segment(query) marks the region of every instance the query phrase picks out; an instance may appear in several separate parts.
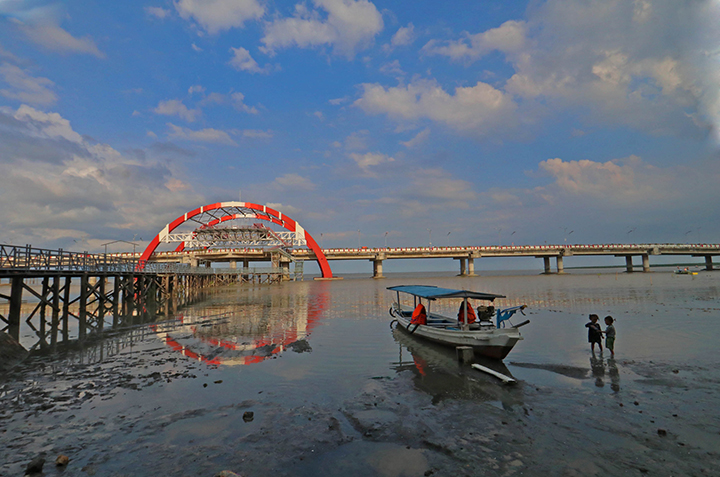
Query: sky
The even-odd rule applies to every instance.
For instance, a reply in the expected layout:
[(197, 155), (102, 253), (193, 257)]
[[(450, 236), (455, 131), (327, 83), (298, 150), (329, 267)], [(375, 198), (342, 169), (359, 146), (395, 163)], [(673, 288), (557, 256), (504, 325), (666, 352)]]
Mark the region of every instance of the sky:
[(268, 1), (262, 0), (160, 0), (113, 2), (0, 0), (0, 243), (96, 252), (113, 240), (149, 242), (167, 222), (203, 204), (239, 200), (273, 206), (302, 224), (323, 247), (661, 242), (720, 242), (720, 153), (720, 2), (714, 0), (381, 1), (355, 0)]

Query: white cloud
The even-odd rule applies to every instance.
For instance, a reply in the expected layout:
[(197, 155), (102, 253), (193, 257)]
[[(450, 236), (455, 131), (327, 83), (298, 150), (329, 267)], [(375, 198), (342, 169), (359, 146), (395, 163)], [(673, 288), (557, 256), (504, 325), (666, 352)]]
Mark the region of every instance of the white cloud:
[(588, 160), (572, 161), (564, 161), (558, 158), (550, 159), (539, 163), (539, 169), (549, 174), (554, 180), (557, 187), (567, 193), (598, 197), (611, 197), (619, 195), (625, 196), (646, 193), (650, 190), (639, 190), (635, 181), (635, 170), (639, 164), (639, 158), (631, 157), (629, 163), (625, 165), (619, 164), (617, 160), (601, 163)]
[(54, 83), (49, 79), (41, 77), (33, 77), (25, 70), (15, 65), (8, 63), (2, 63), (0, 66), (0, 76), (5, 83), (11, 88), (7, 89), (0, 89), (0, 95), (10, 99), (33, 104), (49, 105), (57, 102), (57, 96), (51, 88), (54, 87)]
[[(716, 2), (590, 2), (573, 5), (571, 9), (562, 0), (550, 0), (536, 10), (527, 23), (528, 38), (520, 50), (507, 54), (516, 73), (506, 82), (505, 90), (524, 99), (541, 102), (556, 110), (579, 107), (594, 121), (637, 128), (655, 134), (671, 134), (697, 137), (706, 135), (711, 124), (719, 121), (715, 111), (719, 98), (717, 84), (720, 73), (720, 62), (707, 53), (717, 49), (720, 39), (717, 23), (720, 19), (720, 5)], [(687, 31), (697, 32), (688, 36)]]
[(432, 169), (420, 169), (413, 173), (412, 178), (412, 195), (416, 195), (425, 198), (444, 200), (453, 202), (459, 204), (466, 204), (462, 207), (467, 208), (467, 203), (475, 199), (476, 195), (473, 191), (474, 186), (471, 182), (460, 179), (455, 179), (446, 171), (440, 168), (434, 168)]
[(206, 88), (200, 85), (192, 85), (188, 90), (188, 94), (200, 93), (204, 93), (206, 90)]
[(153, 16), (157, 18), (162, 19), (166, 18), (170, 13), (170, 10), (165, 9), (160, 7), (156, 7), (148, 6), (149, 7), (145, 7), (145, 12), (149, 15)]
[(231, 48), (229, 50), (233, 52), (233, 56), (229, 62), (232, 67), (239, 71), (245, 71), (254, 74), (258, 73), (263, 74), (269, 73), (272, 67), (268, 64), (261, 68), (256, 61), (252, 57), (247, 49), (241, 47), (237, 48)]
[(380, 73), (391, 75), (404, 76), (405, 72), (401, 68), (399, 60), (397, 59), (389, 63), (386, 63), (380, 67)]
[(224, 95), (216, 92), (212, 92), (202, 97), (204, 98), (197, 103), (197, 107), (204, 107), (208, 105), (222, 105), (228, 103), (228, 98)]
[(316, 188), (315, 184), (311, 180), (294, 173), (290, 173), (276, 178), (273, 184), (277, 187), (282, 189), (286, 189), (306, 191), (310, 191)]
[(471, 87), (457, 87), (453, 95), (447, 93), (434, 80), (417, 80), (408, 85), (386, 88), (378, 84), (363, 84), (362, 97), (353, 104), (370, 114), (385, 114), (397, 120), (414, 121), (425, 118), (440, 122), (460, 131), (471, 131), (475, 134), (486, 135), (514, 125), (517, 120), (515, 113), (517, 107), (510, 96), (488, 84), (480, 82)]
[(510, 20), (495, 28), (473, 35), (465, 33), (465, 39), (456, 41), (440, 42), (431, 39), (422, 49), (425, 54), (432, 55), (445, 55), (455, 60), (466, 59), (475, 60), (495, 50), (507, 53), (514, 53), (519, 51), (526, 45), (526, 22)]
[(35, 109), (26, 105), (21, 105), (15, 113), (14, 118), (25, 123), (28, 131), (32, 131), (40, 136), (51, 139), (55, 139), (62, 138), (73, 143), (82, 144), (82, 136), (73, 130), (68, 120), (63, 118), (57, 113), (46, 113)]
[[(467, 210), (473, 208), (478, 196), (474, 191), (475, 185), (468, 181), (454, 178), (449, 172), (441, 168), (413, 168), (407, 172), (402, 183), (405, 188), (394, 188), (393, 193), (376, 201), (374, 206), (389, 206), (394, 216), (407, 218), (422, 217), (426, 219), (431, 211), (435, 213), (439, 211), (444, 216), (457, 220), (457, 215), (447, 213), (451, 210)], [(410, 229), (415, 226), (409, 224)], [(420, 232), (416, 228), (415, 233)], [(423, 227), (422, 232), (426, 232)]]
[(400, 27), (397, 32), (393, 35), (389, 44), (383, 45), (383, 50), (387, 52), (392, 51), (395, 47), (406, 46), (412, 44), (415, 39), (414, 29), (414, 25), (410, 22), (407, 27)]
[(19, 23), (19, 27), (31, 41), (49, 50), (61, 53), (81, 53), (90, 54), (100, 58), (106, 57), (98, 48), (95, 43), (90, 37), (80, 38), (73, 37), (71, 34), (56, 24), (51, 22), (42, 22), (35, 24), (29, 24)]
[(364, 150), (368, 148), (369, 130), (361, 130), (352, 133), (346, 137), (344, 143), (345, 149), (349, 150), (360, 151)]
[(350, 153), (349, 156), (354, 160), (358, 167), (362, 170), (364, 175), (370, 177), (377, 177), (376, 173), (370, 169), (376, 166), (395, 161), (395, 158), (379, 153), (373, 153), (369, 152), (364, 154), (354, 153)]
[(168, 136), (174, 138), (191, 141), (205, 142), (230, 145), (237, 146), (237, 144), (230, 136), (227, 132), (221, 130), (210, 128), (206, 128), (199, 130), (194, 130), (177, 126), (171, 123), (166, 123), (170, 129)]
[(238, 110), (245, 112), (249, 114), (258, 114), (257, 108), (249, 106), (244, 103), (245, 95), (239, 92), (231, 93), (231, 99), (235, 108)]
[(202, 52), (203, 50), (203, 49), (199, 47), (194, 43), (193, 44), (192, 42), (191, 47), (195, 52)]
[(173, 4), (181, 17), (186, 20), (193, 19), (210, 34), (215, 34), (233, 28), (241, 28), (246, 21), (258, 19), (264, 15), (265, 7), (255, 0), (176, 0)]
[(26, 61), (18, 57), (12, 53), (6, 50), (0, 44), (0, 59), (4, 59), (15, 64), (21, 64), (26, 63)]
[[(35, 247), (80, 249), (73, 239), (82, 239), (87, 250), (102, 250), (101, 244), (111, 237), (121, 236), (128, 231), (154, 234), (163, 224), (153, 207), (180, 212), (204, 201), (182, 178), (169, 168), (167, 161), (157, 162), (136, 156), (128, 157), (106, 144), (89, 143), (71, 127), (69, 121), (56, 113), (46, 113), (23, 104), (17, 111), (0, 108), (0, 200), (4, 203), (22, 203), (22, 208), (5, 207), (0, 213), (4, 237), (14, 243), (32, 243)], [(152, 202), (153, 208), (146, 207)]]
[[(310, 10), (303, 4), (296, 4), (294, 16), (273, 20), (265, 25), (265, 35), (261, 40), (264, 45), (260, 50), (273, 55), (275, 50), (295, 46), (302, 48), (309, 48), (327, 45), (332, 46), (334, 53), (345, 56), (349, 59), (353, 57), (357, 51), (366, 48), (383, 28), (382, 16), (373, 3), (366, 0), (313, 0), (314, 5), (319, 9)], [(323, 19), (319, 8), (326, 12), (327, 17)]]
[(189, 109), (183, 104), (181, 100), (174, 99), (174, 100), (161, 101), (153, 111), (157, 114), (172, 116), (177, 116), (189, 122), (194, 122), (197, 117), (201, 115), (201, 111), (198, 109)]
[(344, 97), (332, 99), (329, 100), (328, 103), (336, 106), (347, 102), (351, 99), (350, 98), (349, 96), (344, 96)]
[(281, 212), (284, 214), (287, 214), (293, 217), (297, 215), (301, 212), (301, 209), (290, 205), (286, 205), (281, 203), (277, 203), (267, 202), (265, 205)]
[(393, 47), (410, 45), (414, 40), (414, 25), (410, 22), (407, 27), (403, 27), (399, 28), (397, 32), (393, 36), (391, 40), (391, 44)]
[(261, 130), (246, 129), (241, 132), (242, 136), (247, 138), (266, 139), (272, 138), (274, 135), (272, 131), (270, 130), (265, 131)]
[(426, 128), (419, 132), (416, 136), (409, 140), (405, 142), (400, 142), (400, 144), (408, 148), (414, 148), (426, 141), (430, 134), (430, 128)]

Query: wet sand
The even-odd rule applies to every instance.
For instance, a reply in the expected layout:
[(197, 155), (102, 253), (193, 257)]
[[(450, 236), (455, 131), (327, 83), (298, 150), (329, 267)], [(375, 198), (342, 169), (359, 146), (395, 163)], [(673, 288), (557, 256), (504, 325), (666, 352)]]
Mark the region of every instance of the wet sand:
[[(720, 475), (720, 374), (713, 348), (720, 317), (716, 275), (708, 274), (704, 282), (678, 282), (655, 273), (652, 285), (646, 277), (579, 277), (568, 283), (548, 277), (490, 277), (461, 285), (535, 300), (523, 340), (504, 362), (504, 370), (521, 381), (515, 385), (501, 385), (495, 378), (455, 363), (453, 351), (435, 347), (388, 327), (387, 306), (392, 299), (383, 287), (408, 282), (409, 277), (382, 283), (354, 280), (339, 284), (299, 284), (275, 289), (227, 290), (196, 309), (197, 316), (212, 317), (230, 308), (233, 316), (204, 320), (200, 326), (167, 327), (164, 334), (144, 327), (60, 356), (35, 356), (0, 378), (0, 475), (22, 475), (27, 463), (41, 453), (46, 456), (45, 475), (170, 475), (209, 476), (225, 469), (247, 476), (376, 475), (382, 476), (465, 475)], [(619, 316), (617, 357), (590, 355), (584, 327), (587, 310)], [(679, 344), (694, 342), (693, 349), (663, 349), (667, 334)], [(54, 459), (61, 453), (72, 459), (64, 472), (55, 468)], [(658, 331), (649, 330), (646, 320), (652, 320)]]

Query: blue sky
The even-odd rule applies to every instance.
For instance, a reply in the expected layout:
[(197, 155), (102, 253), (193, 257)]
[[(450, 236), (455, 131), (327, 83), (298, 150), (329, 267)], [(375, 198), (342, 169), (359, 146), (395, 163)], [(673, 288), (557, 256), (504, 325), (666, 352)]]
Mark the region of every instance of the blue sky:
[(0, 0), (0, 242), (99, 251), (109, 240), (153, 237), (167, 222), (198, 205), (236, 199), (272, 205), (298, 221), (327, 247), (358, 245), (377, 246), (396, 246), (439, 245), (636, 242), (719, 242), (720, 169), (718, 159), (720, 4), (707, 0), (592, 0), (415, 2), (350, 0), (278, 1), (244, 0), (200, 0), (104, 2)]

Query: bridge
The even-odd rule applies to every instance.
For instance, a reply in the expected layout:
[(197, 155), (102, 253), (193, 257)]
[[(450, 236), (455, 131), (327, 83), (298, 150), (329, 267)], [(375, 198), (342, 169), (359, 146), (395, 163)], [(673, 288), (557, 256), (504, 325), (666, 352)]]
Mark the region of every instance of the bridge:
[[(476, 260), (484, 258), (532, 258), (543, 259), (543, 273), (565, 273), (564, 267), (565, 259), (569, 257), (592, 256), (605, 256), (623, 258), (627, 273), (639, 270), (647, 273), (650, 269), (650, 256), (670, 256), (701, 257), (705, 258), (705, 270), (714, 270), (713, 256), (720, 255), (720, 244), (619, 244), (486, 246), (367, 248), (325, 248), (321, 250), (327, 261), (344, 260), (365, 260), (373, 263), (373, 278), (383, 278), (383, 261), (394, 259), (458, 259), (460, 276), (475, 276)], [(150, 259), (154, 261), (167, 263), (178, 262), (190, 262), (198, 264), (228, 263), (233, 270), (241, 263), (246, 269), (251, 262), (260, 262), (272, 260), (271, 254), (261, 249), (224, 247), (223, 248), (176, 252), (156, 252)], [(316, 259), (313, 251), (302, 249), (289, 251), (292, 260), (300, 262)], [(131, 257), (132, 253), (119, 255)], [(639, 259), (641, 263), (634, 263), (634, 259)], [(556, 269), (551, 267), (553, 261)]]
[[(139, 257), (141, 262), (177, 262), (209, 266), (215, 263), (227, 263), (231, 269), (237, 269), (238, 263), (242, 263), (242, 269), (248, 269), (250, 262), (267, 261), (283, 270), (284, 276), (288, 277), (290, 264), (294, 262), (296, 268), (309, 260), (317, 261), (323, 279), (332, 279), (333, 275), (328, 262), (332, 260), (367, 260), (373, 262), (373, 278), (383, 278), (383, 261), (393, 259), (451, 258), (459, 261), (460, 276), (474, 276), (476, 259), (494, 257), (532, 257), (542, 259), (545, 273), (564, 273), (564, 258), (574, 256), (612, 256), (624, 258), (627, 272), (635, 271), (634, 257), (640, 257), (642, 270), (649, 271), (649, 257), (665, 255), (704, 257), (707, 270), (713, 270), (713, 256), (720, 254), (720, 244), (667, 244), (657, 243), (635, 244), (550, 245), (371, 248), (335, 248), (321, 249), (309, 233), (295, 221), (284, 214), (267, 206), (245, 202), (220, 202), (195, 209), (167, 224)], [(261, 220), (282, 227), (284, 231), (277, 231), (258, 223), (249, 223), (253, 220)], [(161, 244), (177, 244), (172, 251), (157, 250)], [(551, 269), (551, 260), (555, 260), (555, 272)], [(245, 225), (232, 225), (244, 221)]]
[[(321, 248), (309, 233), (290, 217), (268, 206), (245, 202), (219, 202), (192, 210), (164, 226), (142, 253), (95, 254), (39, 249), (29, 246), (0, 245), (0, 285), (9, 286), (9, 294), (0, 288), (0, 329), (18, 340), (22, 323), (31, 328), (41, 347), (54, 346), (60, 341), (68, 342), (72, 333), (79, 340), (103, 330), (154, 319), (159, 314), (170, 316), (174, 309), (194, 301), (203, 289), (221, 284), (250, 282), (271, 283), (302, 277), (304, 261), (317, 261), (323, 279), (334, 279), (328, 261), (339, 260), (366, 260), (373, 263), (373, 278), (383, 278), (383, 261), (394, 259), (458, 259), (460, 276), (475, 276), (476, 261), (483, 258), (504, 257), (543, 259), (543, 273), (564, 273), (564, 259), (577, 256), (608, 256), (624, 258), (627, 272), (635, 271), (633, 259), (640, 257), (642, 272), (650, 271), (650, 256), (679, 256), (704, 257), (706, 270), (713, 270), (713, 257), (720, 254), (720, 244), (673, 244), (661, 243), (627, 244), (480, 246), (368, 248)], [(250, 267), (250, 262), (270, 262), (270, 267)], [(32, 297), (29, 302), (23, 299), (23, 293)], [(555, 272), (551, 266), (551, 260), (555, 260)], [(213, 268), (213, 263), (225, 266)]]

